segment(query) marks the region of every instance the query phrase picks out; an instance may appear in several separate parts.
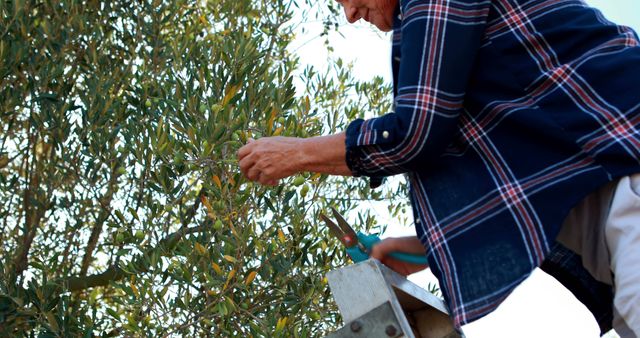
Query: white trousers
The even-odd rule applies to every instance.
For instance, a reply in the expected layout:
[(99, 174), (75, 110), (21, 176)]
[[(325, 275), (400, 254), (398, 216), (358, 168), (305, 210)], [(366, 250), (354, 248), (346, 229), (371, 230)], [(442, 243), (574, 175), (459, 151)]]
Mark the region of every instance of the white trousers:
[(621, 337), (640, 337), (640, 175), (636, 175), (625, 177), (620, 180), (613, 198), (609, 215), (605, 227), (605, 236), (610, 255), (610, 268), (614, 275), (614, 286), (615, 290), (614, 301), (614, 327)]
[(585, 269), (590, 272), (595, 279), (614, 286), (614, 312), (613, 327), (621, 338), (640, 338), (640, 173), (622, 178), (603, 187), (590, 195), (572, 210), (566, 220), (557, 239), (561, 243), (581, 256)]

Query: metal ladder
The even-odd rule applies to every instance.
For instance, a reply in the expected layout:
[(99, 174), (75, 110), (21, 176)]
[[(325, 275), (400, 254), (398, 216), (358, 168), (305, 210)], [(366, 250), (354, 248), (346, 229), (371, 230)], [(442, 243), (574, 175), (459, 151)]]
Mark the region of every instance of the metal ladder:
[(371, 338), (393, 338), (397, 337), (416, 338), (461, 338), (465, 337), (455, 331), (450, 317), (443, 301), (375, 260), (371, 259), (329, 272), (327, 277), (332, 294), (345, 323), (343, 327), (328, 336), (328, 338), (362, 337)]

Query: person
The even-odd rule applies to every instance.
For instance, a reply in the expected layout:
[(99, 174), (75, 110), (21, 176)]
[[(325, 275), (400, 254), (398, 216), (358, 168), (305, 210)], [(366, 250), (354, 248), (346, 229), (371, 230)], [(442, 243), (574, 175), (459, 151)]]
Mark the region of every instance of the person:
[(409, 266), (386, 257), (390, 251), (425, 252), (457, 328), (491, 312), (538, 266), (560, 280), (591, 310), (604, 332), (613, 325), (624, 338), (640, 336), (640, 230), (639, 221), (640, 199), (640, 42), (634, 30), (606, 21), (600, 12), (577, 0), (340, 0), (349, 23), (364, 19), (383, 31), (393, 31), (392, 66), (394, 77), (394, 112), (370, 119), (352, 121), (343, 133), (307, 138), (268, 137), (250, 141), (238, 151), (239, 168), (248, 179), (269, 185), (302, 171), (369, 177), (375, 187), (386, 175), (407, 174), (417, 237), (388, 239), (373, 248), (371, 255), (400, 272), (409, 274), (427, 266)]

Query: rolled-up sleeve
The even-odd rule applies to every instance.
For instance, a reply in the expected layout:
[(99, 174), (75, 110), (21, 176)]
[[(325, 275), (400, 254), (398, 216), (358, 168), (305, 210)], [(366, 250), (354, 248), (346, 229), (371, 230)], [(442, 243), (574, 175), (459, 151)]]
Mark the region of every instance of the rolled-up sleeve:
[(400, 60), (394, 106), (394, 112), (376, 118), (365, 120), (359, 119), (351, 122), (346, 131), (347, 163), (354, 176), (382, 177), (424, 168), (441, 153), (451, 141), (455, 133), (457, 121), (462, 109), (465, 92), (476, 54), (483, 38), (491, 1), (475, 1), (401, 0), (402, 21), (401, 25)]

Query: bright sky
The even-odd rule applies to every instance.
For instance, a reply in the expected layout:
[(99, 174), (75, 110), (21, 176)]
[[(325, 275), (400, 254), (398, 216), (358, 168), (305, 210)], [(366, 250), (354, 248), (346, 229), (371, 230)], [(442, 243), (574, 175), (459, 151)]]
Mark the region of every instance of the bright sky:
[[(551, 277), (540, 271), (535, 271), (495, 312), (486, 317), (464, 327), (467, 338), (537, 338), (541, 337), (554, 338), (599, 338), (599, 331), (595, 321), (585, 307), (581, 304), (561, 285)], [(339, 34), (330, 34), (330, 40), (336, 51), (334, 56), (354, 63), (354, 74), (358, 79), (366, 80), (378, 75), (391, 81), (389, 37), (376, 32), (366, 23), (342, 26)], [(316, 38), (321, 31), (321, 23), (310, 23), (303, 25), (307, 32), (299, 34), (293, 48), (300, 55), (302, 63), (311, 64), (323, 70), (327, 65), (327, 53), (320, 39)], [(630, 26), (640, 33), (640, 0), (586, 0), (589, 4), (600, 9), (610, 21)], [(411, 227), (395, 225), (389, 228), (385, 236), (400, 236), (414, 233)], [(421, 286), (436, 280), (428, 271), (410, 277)], [(369, 203), (368, 207), (379, 210), (380, 219), (389, 219), (385, 205), (376, 205)], [(393, 220), (388, 221), (393, 225)]]

